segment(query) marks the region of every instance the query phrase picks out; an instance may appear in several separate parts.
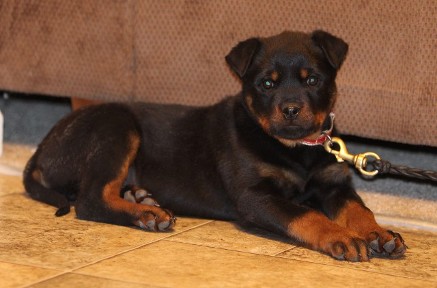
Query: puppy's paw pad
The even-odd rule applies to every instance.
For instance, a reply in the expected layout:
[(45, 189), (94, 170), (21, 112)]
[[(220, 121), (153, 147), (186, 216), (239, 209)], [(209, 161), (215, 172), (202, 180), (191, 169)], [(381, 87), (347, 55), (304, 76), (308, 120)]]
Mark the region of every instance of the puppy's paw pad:
[(158, 231), (157, 222), (158, 218), (154, 213), (148, 212), (144, 212), (142, 215), (134, 224), (139, 227), (145, 230), (150, 231)]
[(148, 222), (144, 223), (142, 222), (144, 221), (138, 220), (136, 224), (136, 225), (145, 230), (150, 231), (156, 231), (155, 228), (155, 221), (153, 220), (149, 220)]
[(167, 231), (173, 228), (176, 222), (176, 218), (170, 210), (166, 209), (161, 209), (163, 210), (165, 214), (160, 217), (158, 217), (157, 226), (158, 230), (161, 231)]
[(146, 197), (150, 195), (146, 190), (142, 189), (137, 189), (139, 190), (135, 190), (135, 198), (137, 198), (137, 199)]
[(122, 198), (130, 202), (135, 203), (139, 203), (139, 204), (155, 206), (159, 207), (159, 205), (155, 199), (151, 198), (152, 195), (145, 190), (137, 187), (135, 186), (130, 186), (130, 185), (125, 187), (122, 191)]
[(136, 203), (136, 198), (133, 196), (132, 191), (128, 190), (129, 191), (125, 191), (123, 195), (123, 199), (130, 202), (135, 203)]
[(155, 208), (160, 209), (153, 213), (151, 212), (144, 212), (143, 214), (134, 224), (139, 227), (148, 231), (167, 231), (173, 228), (176, 222), (176, 218), (174, 217), (172, 212), (166, 209)]
[(144, 198), (139, 200), (141, 201), (137, 203), (139, 203), (145, 205), (155, 206), (158, 207), (160, 206), (155, 199), (154, 199), (150, 197), (144, 197)]
[(176, 218), (174, 217), (169, 218), (171, 219), (162, 222), (158, 224), (158, 230), (161, 231), (166, 231), (172, 229), (174, 227), (176, 220)]

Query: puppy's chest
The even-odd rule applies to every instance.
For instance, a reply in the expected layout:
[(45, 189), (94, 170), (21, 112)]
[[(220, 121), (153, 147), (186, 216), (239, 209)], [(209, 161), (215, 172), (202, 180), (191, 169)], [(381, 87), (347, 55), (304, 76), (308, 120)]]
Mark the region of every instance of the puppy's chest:
[(285, 168), (264, 163), (257, 166), (258, 173), (262, 180), (266, 180), (272, 185), (274, 189), (284, 197), (288, 199), (292, 199), (301, 195), (305, 193), (305, 188), (309, 178), (309, 172), (305, 169), (303, 167)]

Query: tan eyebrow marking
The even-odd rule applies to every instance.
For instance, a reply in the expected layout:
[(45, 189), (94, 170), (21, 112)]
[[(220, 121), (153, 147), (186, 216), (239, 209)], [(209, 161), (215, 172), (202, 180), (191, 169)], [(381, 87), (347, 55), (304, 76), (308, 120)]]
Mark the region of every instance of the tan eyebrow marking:
[(300, 76), (302, 79), (306, 79), (309, 75), (309, 71), (306, 69), (301, 69), (300, 72)]
[(274, 82), (278, 81), (279, 77), (279, 73), (277, 71), (273, 71), (271, 74), (271, 78)]

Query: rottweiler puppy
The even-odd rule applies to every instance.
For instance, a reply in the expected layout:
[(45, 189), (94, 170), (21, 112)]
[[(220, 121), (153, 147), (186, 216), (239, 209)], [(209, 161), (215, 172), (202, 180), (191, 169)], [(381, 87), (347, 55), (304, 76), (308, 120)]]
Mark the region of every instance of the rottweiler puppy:
[(336, 161), (335, 157), (325, 152), (322, 145), (332, 128), (331, 112), (336, 100), (336, 75), (347, 54), (348, 45), (341, 39), (321, 30), (312, 33), (286, 32), (267, 38), (251, 38), (236, 45), (226, 57), (226, 61), (242, 82), (242, 91), (238, 95), (225, 98), (215, 105), (204, 107), (139, 103), (109, 103), (85, 108), (74, 112), (63, 119), (49, 132), (29, 161), (24, 172), (24, 183), (26, 190), (32, 198), (58, 207), (57, 217), (68, 213), (73, 200), (77, 218), (123, 225), (135, 225), (147, 230), (162, 231), (171, 229), (175, 223), (174, 214), (217, 219), (236, 220), (288, 236), (308, 247), (340, 259), (352, 261), (366, 261), (372, 256), (396, 258), (405, 254), (406, 247), (400, 235), (382, 228), (376, 223), (373, 213), (365, 206), (353, 187), (347, 165)]

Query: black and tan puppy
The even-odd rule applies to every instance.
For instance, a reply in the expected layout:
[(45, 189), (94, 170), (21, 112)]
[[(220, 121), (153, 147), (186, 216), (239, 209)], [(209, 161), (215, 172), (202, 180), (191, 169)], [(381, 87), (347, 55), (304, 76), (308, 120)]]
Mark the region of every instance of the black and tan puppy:
[(348, 51), (347, 43), (321, 30), (309, 34), (288, 31), (269, 38), (252, 38), (238, 44), (226, 57), (226, 61), (242, 81), (242, 93), (207, 107), (194, 107), (137, 103), (133, 104), (112, 103), (89, 107), (75, 112), (60, 121), (42, 142), (26, 167), (24, 174), (25, 188), (31, 197), (58, 207), (57, 216), (69, 213), (70, 201), (74, 201), (77, 218), (126, 225), (136, 225), (144, 229), (164, 231), (172, 228), (175, 222), (173, 214), (220, 219), (237, 220), (291, 237), (312, 249), (319, 250), (336, 258), (354, 261), (367, 261), (370, 255), (397, 257), (404, 255), (406, 248), (400, 235), (381, 228), (355, 191), (346, 164), (341, 164), (320, 145), (324, 138), (322, 131), (328, 130), (331, 125), (330, 113), (336, 100), (335, 77)]

